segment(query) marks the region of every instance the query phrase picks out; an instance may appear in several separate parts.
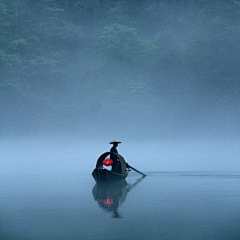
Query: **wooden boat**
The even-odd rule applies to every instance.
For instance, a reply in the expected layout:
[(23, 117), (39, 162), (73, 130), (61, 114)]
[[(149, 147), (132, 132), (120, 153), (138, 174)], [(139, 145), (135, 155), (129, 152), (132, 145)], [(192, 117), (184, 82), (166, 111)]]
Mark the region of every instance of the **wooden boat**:
[(119, 154), (115, 153), (111, 153), (116, 155), (120, 163), (120, 166), (121, 170), (117, 173), (112, 171), (105, 168), (104, 169), (103, 162), (109, 154), (110, 156), (110, 152), (105, 152), (98, 158), (95, 169), (93, 170), (92, 175), (96, 182), (111, 182), (109, 183), (116, 181), (124, 181), (128, 174), (126, 167), (126, 163), (124, 158)]

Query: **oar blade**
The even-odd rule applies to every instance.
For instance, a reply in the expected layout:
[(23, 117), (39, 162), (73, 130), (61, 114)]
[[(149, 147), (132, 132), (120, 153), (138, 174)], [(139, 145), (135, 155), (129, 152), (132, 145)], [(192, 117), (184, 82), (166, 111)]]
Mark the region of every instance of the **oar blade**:
[(128, 166), (129, 168), (144, 176), (145, 178), (146, 174), (143, 173), (133, 167), (129, 165)]

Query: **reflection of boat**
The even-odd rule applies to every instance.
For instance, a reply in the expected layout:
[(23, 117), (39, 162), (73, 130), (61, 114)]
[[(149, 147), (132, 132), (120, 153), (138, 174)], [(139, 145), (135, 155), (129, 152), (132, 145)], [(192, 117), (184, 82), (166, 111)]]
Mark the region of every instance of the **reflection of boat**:
[(95, 169), (93, 170), (92, 175), (96, 182), (111, 182), (122, 181), (127, 177), (128, 173), (126, 169), (126, 163), (124, 158), (119, 154), (115, 153), (111, 153), (116, 155), (119, 161), (119, 165), (120, 171), (117, 173), (109, 170), (103, 167), (103, 162), (106, 157), (110, 154), (110, 152), (105, 152), (98, 158)]
[(117, 218), (122, 218), (118, 211), (118, 207), (126, 200), (126, 197), (129, 191), (137, 185), (143, 178), (142, 176), (141, 178), (137, 180), (134, 184), (129, 184), (125, 181), (127, 180), (120, 181), (116, 181), (112, 183), (102, 182), (96, 183), (92, 191), (94, 198), (98, 203), (101, 208), (108, 212), (112, 213), (112, 217)]
[(121, 217), (119, 213), (118, 212), (118, 207), (123, 203), (126, 198), (127, 192), (127, 184), (125, 180), (120, 182), (116, 182), (112, 184), (105, 183), (101, 183), (95, 184), (95, 185), (92, 191), (94, 198), (98, 203), (100, 207), (104, 209), (105, 211), (113, 213), (113, 217), (115, 218), (119, 218)]

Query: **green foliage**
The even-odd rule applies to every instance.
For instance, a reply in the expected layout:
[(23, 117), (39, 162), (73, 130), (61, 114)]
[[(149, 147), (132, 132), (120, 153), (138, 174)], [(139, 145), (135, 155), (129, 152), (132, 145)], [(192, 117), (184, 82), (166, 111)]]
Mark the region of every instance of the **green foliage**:
[(169, 31), (165, 32), (160, 31), (155, 35), (154, 42), (156, 49), (155, 60), (153, 64), (154, 67), (160, 71), (171, 71), (171, 72), (179, 70), (182, 66), (182, 52), (180, 44), (177, 42), (177, 38), (174, 33)]
[(239, 53), (236, 49), (240, 49), (240, 44), (237, 38), (238, 32), (238, 28), (229, 26), (218, 20), (216, 20), (209, 25), (204, 28), (199, 28), (195, 30), (192, 34), (190, 38), (189, 44), (186, 50), (186, 66), (187, 70), (192, 72), (197, 78), (205, 79), (211, 81), (220, 81), (221, 79), (232, 78), (230, 77), (237, 78), (239, 75), (239, 70), (237, 62), (239, 61)]
[(7, 55), (4, 51), (0, 49), (0, 69), (3, 70), (6, 64)]
[(0, 0), (0, 44), (1, 48), (2, 48), (4, 44), (5, 44), (7, 39), (6, 38), (8, 35), (7, 30), (8, 25), (9, 27), (9, 22), (7, 20), (8, 16), (7, 11), (7, 5), (2, 1), (4, 0)]
[(116, 23), (111, 26), (104, 29), (99, 38), (98, 41), (97, 45), (98, 45), (100, 51), (107, 56), (112, 59), (119, 59), (124, 61), (128, 61), (135, 57), (136, 55), (140, 50), (141, 45), (135, 29), (122, 25)]
[(134, 68), (138, 69), (141, 68), (148, 69), (152, 63), (151, 59), (155, 53), (156, 48), (151, 42), (139, 37), (137, 33), (136, 29), (123, 25), (115, 23), (115, 24), (104, 28), (98, 39), (96, 43), (97, 50), (108, 60), (128, 64)]
[[(10, 1), (0, 0), (0, 70), (1, 104), (7, 109), (19, 102), (19, 112), (23, 109), (28, 109), (32, 114), (32, 119), (40, 121), (45, 115), (54, 117), (56, 113), (71, 118), (87, 115), (92, 116), (96, 112), (100, 115), (118, 107), (120, 116), (121, 112), (134, 111), (139, 108), (143, 111), (149, 111), (138, 103), (144, 98), (149, 97), (153, 94), (171, 94), (175, 91), (180, 95), (188, 95), (184, 86), (190, 83), (198, 82), (193, 88), (198, 90), (193, 94), (198, 94), (199, 89), (207, 94), (214, 92), (220, 100), (235, 102), (239, 89), (239, 60), (240, 44), (239, 39), (240, 1), (232, 0), (193, 1), (187, 0), (162, 1), (106, 0), (68, 0)], [(177, 87), (175, 79), (181, 79), (181, 83)]]

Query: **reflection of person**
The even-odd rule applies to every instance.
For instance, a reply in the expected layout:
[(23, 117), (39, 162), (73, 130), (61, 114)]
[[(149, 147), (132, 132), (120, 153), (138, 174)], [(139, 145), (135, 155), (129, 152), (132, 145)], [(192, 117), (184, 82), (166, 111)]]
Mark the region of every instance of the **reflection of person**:
[(119, 141), (115, 140), (109, 143), (114, 145), (112, 147), (110, 150), (110, 160), (111, 158), (113, 162), (112, 167), (112, 171), (117, 173), (121, 173), (121, 166), (120, 162), (115, 154), (111, 154), (114, 153), (118, 153), (117, 148), (119, 143), (122, 143)]
[(126, 181), (122, 181), (118, 182), (115, 182), (111, 184), (97, 184), (97, 182), (92, 190), (92, 193), (94, 197), (95, 200), (99, 203), (99, 207), (103, 208), (106, 212), (112, 213), (112, 217), (115, 218), (122, 218), (121, 214), (118, 212), (118, 208), (125, 202), (127, 195), (127, 194), (130, 189), (130, 185), (128, 185)]

